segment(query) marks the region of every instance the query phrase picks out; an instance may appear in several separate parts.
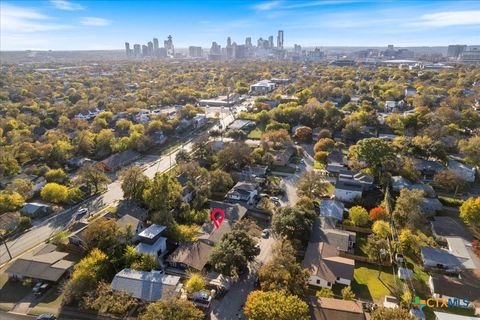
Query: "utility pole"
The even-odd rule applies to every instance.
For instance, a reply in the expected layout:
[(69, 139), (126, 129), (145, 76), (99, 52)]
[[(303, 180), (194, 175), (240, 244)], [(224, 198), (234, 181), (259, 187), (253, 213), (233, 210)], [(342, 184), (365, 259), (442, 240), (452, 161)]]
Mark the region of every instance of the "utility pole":
[(7, 252), (9, 256), (9, 260), (12, 260), (12, 256), (10, 252), (6, 241), (5, 240), (5, 239), (2, 235), (2, 241), (5, 246)]

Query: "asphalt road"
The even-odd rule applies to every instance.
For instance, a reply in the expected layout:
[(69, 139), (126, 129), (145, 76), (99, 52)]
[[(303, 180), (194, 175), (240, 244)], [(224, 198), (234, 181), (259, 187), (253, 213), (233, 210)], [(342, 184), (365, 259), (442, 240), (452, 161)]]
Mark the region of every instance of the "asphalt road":
[[(75, 210), (69, 209), (58, 214), (48, 219), (33, 227), (15, 239), (6, 243), (13, 258), (18, 256), (48, 239), (54, 234), (66, 228), (72, 219), (73, 214)], [(158, 156), (147, 156), (138, 161), (145, 169), (145, 175), (151, 178), (158, 172), (163, 172), (175, 165), (175, 156), (182, 148), (188, 152), (191, 151), (195, 138), (186, 141), (181, 147), (169, 155), (160, 157)], [(89, 208), (89, 212), (95, 212), (106, 206), (110, 205), (123, 198), (123, 192), (121, 188), (121, 182), (117, 180), (109, 184), (106, 192), (90, 200), (81, 206)], [(0, 268), (4, 264), (9, 261), (9, 256), (4, 245), (0, 244)], [(226, 126), (234, 120), (232, 115), (225, 113), (222, 121)], [(144, 162), (146, 157), (149, 162)]]
[(36, 318), (34, 316), (30, 316), (17, 314), (8, 313), (3, 311), (0, 311), (0, 319), (3, 320), (31, 320)]

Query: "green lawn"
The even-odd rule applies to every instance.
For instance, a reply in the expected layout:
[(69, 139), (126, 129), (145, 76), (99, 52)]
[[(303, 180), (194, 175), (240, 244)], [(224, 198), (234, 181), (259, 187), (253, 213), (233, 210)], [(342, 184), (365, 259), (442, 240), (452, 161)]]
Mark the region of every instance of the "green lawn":
[(357, 255), (363, 256), (367, 256), (367, 240), (368, 236), (367, 234), (358, 232), (356, 238), (355, 248), (355, 252), (353, 252)]
[(356, 262), (354, 273), (354, 280), (352, 283), (352, 288), (358, 298), (379, 303), (385, 295), (391, 295), (390, 289), (394, 283), (394, 277), (391, 267), (383, 267), (380, 275), (377, 267), (373, 265), (359, 262)]
[(256, 128), (250, 132), (247, 137), (249, 138), (247, 139), (255, 139), (259, 140), (260, 139), (263, 132), (258, 128)]

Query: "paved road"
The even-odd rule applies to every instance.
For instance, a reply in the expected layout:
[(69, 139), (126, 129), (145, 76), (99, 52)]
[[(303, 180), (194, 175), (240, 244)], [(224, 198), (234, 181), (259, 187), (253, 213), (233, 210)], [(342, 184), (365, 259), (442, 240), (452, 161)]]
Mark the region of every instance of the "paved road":
[(237, 283), (235, 283), (225, 296), (220, 300), (214, 300), (211, 307), (210, 318), (212, 320), (222, 320), (245, 319), (243, 315), (243, 307), (249, 293), (254, 290), (254, 283), (257, 271), (259, 267), (267, 262), (271, 258), (272, 252), (272, 247), (276, 240), (272, 236), (267, 239), (260, 238), (259, 244), (261, 251), (259, 255), (251, 265), (249, 274), (241, 277)]
[(0, 319), (3, 320), (31, 320), (36, 318), (33, 316), (22, 315), (9, 313), (2, 311), (0, 311)]
[[(17, 257), (26, 251), (45, 241), (57, 232), (66, 228), (69, 224), (75, 209), (64, 211), (46, 220), (32, 228), (17, 238), (7, 242), (8, 247), (13, 258)], [(187, 151), (191, 151), (193, 144), (195, 140), (189, 139), (179, 149), (167, 156), (160, 157), (158, 156), (147, 156), (138, 161), (145, 168), (145, 173), (150, 179), (158, 172), (163, 172), (175, 165), (175, 157), (181, 148)], [(94, 212), (99, 210), (104, 207), (123, 199), (123, 192), (121, 188), (121, 182), (117, 180), (107, 186), (107, 191), (84, 204), (83, 206), (88, 207), (90, 212)], [(9, 261), (9, 256), (4, 245), (0, 245), (0, 266)], [(226, 125), (234, 121), (233, 115), (229, 114), (225, 114), (222, 122)], [(148, 158), (148, 163), (144, 160)]]

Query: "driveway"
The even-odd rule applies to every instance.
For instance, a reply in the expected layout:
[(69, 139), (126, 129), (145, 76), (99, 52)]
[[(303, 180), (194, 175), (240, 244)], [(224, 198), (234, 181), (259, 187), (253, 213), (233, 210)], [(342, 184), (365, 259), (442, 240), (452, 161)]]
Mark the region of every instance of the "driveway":
[(221, 300), (214, 300), (211, 306), (210, 319), (215, 320), (222, 320), (245, 319), (243, 315), (243, 309), (247, 296), (251, 291), (255, 290), (254, 285), (257, 270), (271, 258), (272, 252), (272, 247), (276, 240), (271, 236), (266, 239), (261, 238), (259, 242), (261, 251), (259, 255), (249, 268), (250, 270), (248, 274), (241, 277)]

